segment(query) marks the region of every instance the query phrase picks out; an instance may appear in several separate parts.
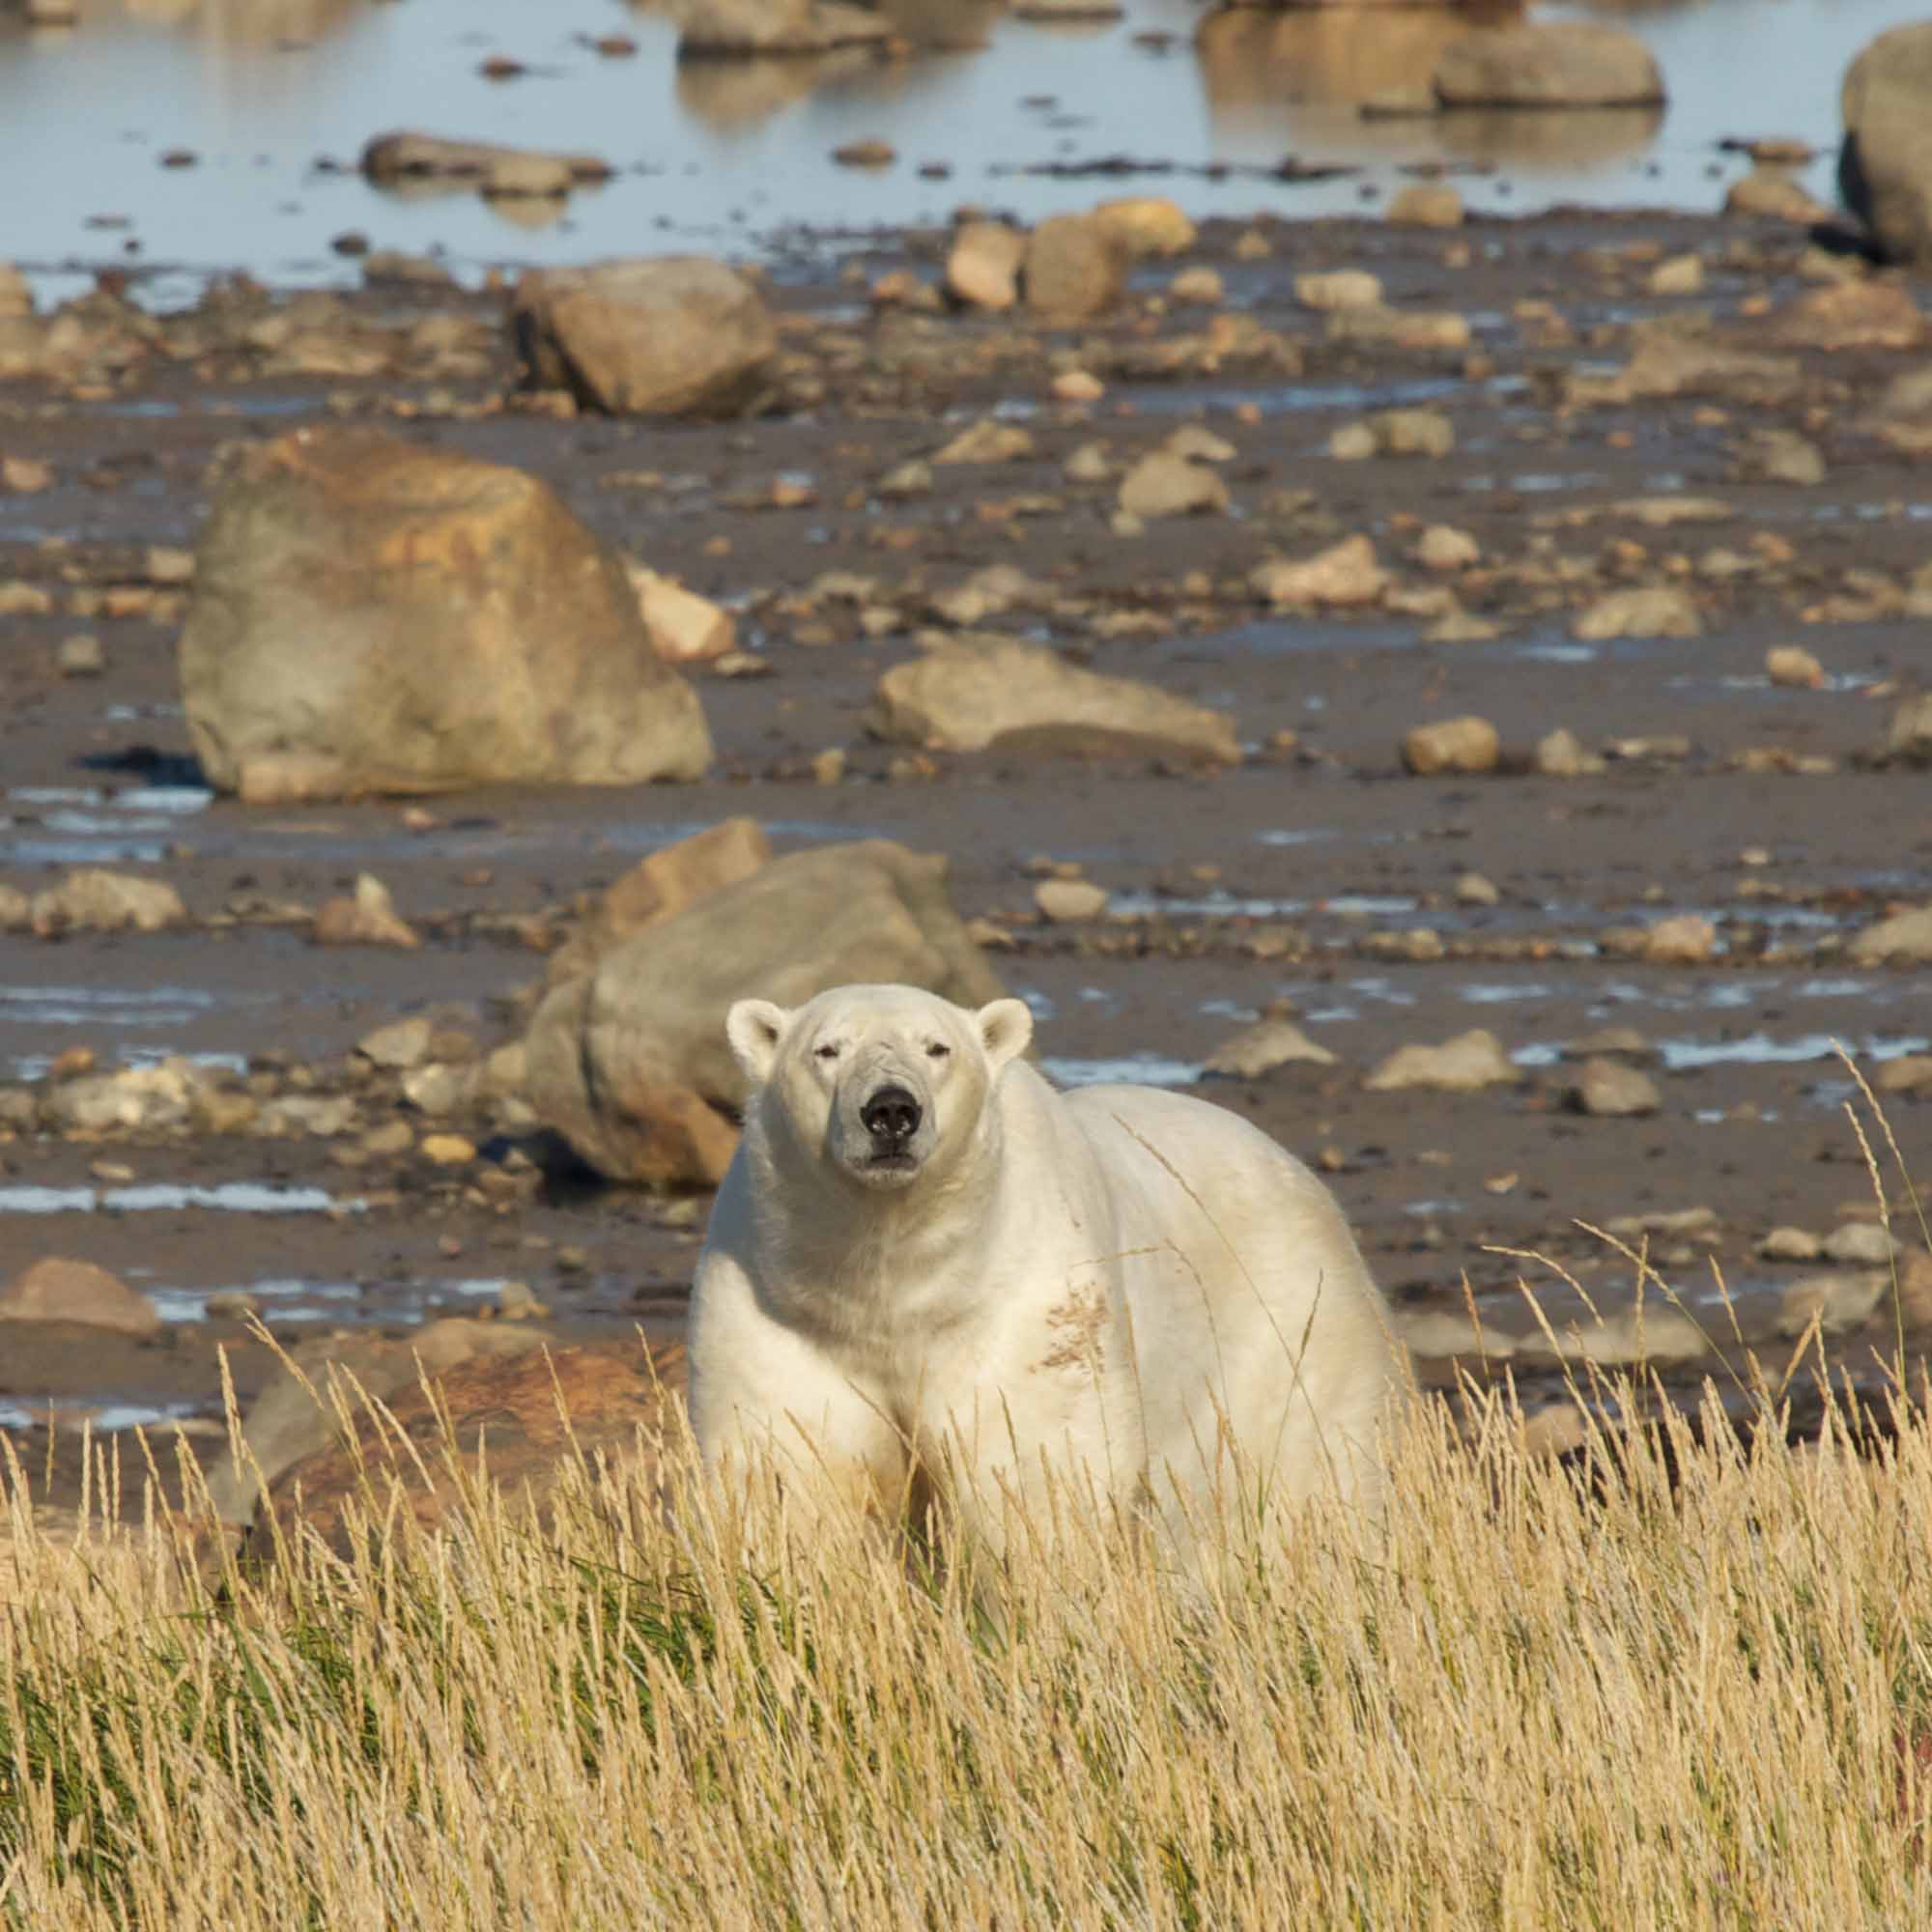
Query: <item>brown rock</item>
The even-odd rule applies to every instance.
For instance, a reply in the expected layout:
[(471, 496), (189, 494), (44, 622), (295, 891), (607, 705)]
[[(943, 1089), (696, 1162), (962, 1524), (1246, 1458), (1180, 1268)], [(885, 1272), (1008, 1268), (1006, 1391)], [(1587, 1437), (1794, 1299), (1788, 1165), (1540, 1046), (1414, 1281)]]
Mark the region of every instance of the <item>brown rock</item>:
[(778, 347), (777, 326), (754, 284), (722, 263), (696, 256), (668, 256), (526, 272), (516, 287), (511, 321), (529, 380), (538, 387), (566, 389), (587, 406), (612, 413), (661, 416), (730, 414), (744, 408), (759, 394)]
[(1112, 749), (1138, 754), (1164, 753), (1213, 764), (1236, 764), (1241, 756), (1234, 723), (1226, 713), (1199, 705), (1139, 681), (1101, 675), (1067, 663), (1051, 649), (992, 633), (933, 634), (923, 637), (923, 655), (888, 670), (879, 680), (867, 724), (877, 736), (928, 749), (974, 753), (1037, 734), (1063, 733), (1069, 750)]
[(1059, 215), (1040, 222), (1029, 238), (1023, 270), (1024, 293), (1028, 307), (1049, 323), (1062, 325), (1094, 319), (1116, 307), (1124, 293), (1130, 252), (1115, 227), (1092, 215)]
[(296, 1535), (314, 1535), (340, 1556), (354, 1553), (358, 1528), (379, 1530), (398, 1497), (408, 1519), (422, 1529), (436, 1528), (459, 1513), (478, 1464), (517, 1510), (541, 1518), (571, 1466), (593, 1478), (603, 1470), (653, 1490), (686, 1434), (682, 1408), (687, 1368), (681, 1345), (643, 1346), (630, 1339), (464, 1362), (434, 1378), (435, 1398), (419, 1386), (404, 1386), (387, 1398), (388, 1420), (354, 1410), (355, 1441), (323, 1449), (295, 1463), (274, 1482), (243, 1548), (244, 1558), (268, 1562)]
[(84, 1261), (47, 1257), (25, 1267), (0, 1293), (0, 1321), (67, 1322), (141, 1336), (158, 1333), (162, 1321), (147, 1298), (105, 1270)]
[(613, 948), (634, 935), (674, 918), (709, 895), (749, 877), (772, 859), (770, 841), (756, 820), (742, 816), (724, 821), (647, 856), (609, 888), (593, 912), (550, 959), (545, 979), (554, 986), (589, 972)]
[(549, 486), (525, 473), (356, 429), (301, 430), (243, 452), (222, 478), (197, 552), (194, 598), (178, 655), (189, 734), (212, 784), (259, 799), (418, 791), (481, 782), (625, 783), (700, 775), (711, 750), (696, 694), (654, 653), (621, 561), (569, 512)]
[(373, 874), (359, 873), (353, 896), (341, 897), (323, 902), (316, 914), (310, 937), (318, 944), (363, 945), (384, 945), (415, 951), (422, 943), (414, 931), (396, 912), (389, 889)]

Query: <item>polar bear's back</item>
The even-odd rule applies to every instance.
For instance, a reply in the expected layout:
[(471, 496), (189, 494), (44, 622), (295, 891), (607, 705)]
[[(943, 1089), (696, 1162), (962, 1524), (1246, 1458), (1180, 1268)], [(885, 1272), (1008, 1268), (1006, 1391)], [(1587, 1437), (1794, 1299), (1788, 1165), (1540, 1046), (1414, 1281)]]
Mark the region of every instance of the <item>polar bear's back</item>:
[(1362, 1459), (1384, 1423), (1400, 1378), (1387, 1312), (1332, 1193), (1309, 1169), (1253, 1124), (1210, 1102), (1148, 1087), (1112, 1085), (1086, 1088), (1059, 1096), (1096, 1156), (1114, 1198), (1123, 1248), (1134, 1256), (1124, 1276), (1145, 1386), (1153, 1398), (1148, 1418), (1151, 1452), (1179, 1464), (1214, 1436), (1217, 1414), (1297, 1493), (1317, 1485), (1322, 1465)]

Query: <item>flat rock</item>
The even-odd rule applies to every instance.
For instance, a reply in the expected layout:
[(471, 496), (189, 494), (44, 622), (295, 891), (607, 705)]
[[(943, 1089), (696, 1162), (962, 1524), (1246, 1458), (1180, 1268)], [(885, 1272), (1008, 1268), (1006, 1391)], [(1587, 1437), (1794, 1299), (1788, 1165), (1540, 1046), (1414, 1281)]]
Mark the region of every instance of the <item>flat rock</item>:
[(270, 1562), (295, 1536), (315, 1536), (341, 1557), (355, 1552), (358, 1529), (379, 1532), (395, 1502), (419, 1528), (434, 1529), (459, 1516), (471, 1484), (482, 1479), (500, 1490), (513, 1510), (541, 1523), (560, 1486), (574, 1476), (593, 1485), (605, 1475), (653, 1491), (689, 1434), (682, 1412), (687, 1366), (681, 1345), (645, 1347), (635, 1338), (464, 1361), (433, 1377), (433, 1392), (411, 1382), (389, 1397), (384, 1419), (352, 1406), (347, 1439), (313, 1452), (285, 1470), (271, 1488), (242, 1547), (243, 1561)]
[(1895, 1236), (1878, 1222), (1851, 1221), (1836, 1227), (1822, 1239), (1821, 1252), (1824, 1259), (1852, 1265), (1883, 1266), (1889, 1264), (1900, 1250)]
[(567, 390), (585, 406), (611, 413), (648, 416), (728, 415), (743, 410), (761, 394), (779, 344), (776, 325), (762, 295), (750, 280), (723, 263), (700, 256), (666, 256), (528, 271), (519, 280), (511, 305), (512, 329), (529, 381), (536, 387)]
[(1869, 965), (1889, 963), (1922, 964), (1932, 960), (1932, 905), (1887, 918), (1854, 935), (1848, 945), (1849, 955), (1857, 964)]
[(1662, 1105), (1662, 1095), (1655, 1082), (1640, 1069), (1608, 1058), (1593, 1057), (1582, 1064), (1568, 1098), (1577, 1111), (1595, 1117), (1629, 1117), (1654, 1114)]
[(84, 1261), (49, 1256), (25, 1266), (0, 1293), (0, 1321), (62, 1322), (105, 1329), (143, 1337), (156, 1334), (163, 1323), (150, 1301), (110, 1272)]
[(1322, 607), (1349, 608), (1378, 603), (1389, 589), (1389, 574), (1378, 565), (1371, 539), (1358, 533), (1308, 558), (1299, 560), (1269, 559), (1257, 566), (1250, 576), (1250, 585), (1263, 601), (1280, 608)]
[(964, 222), (955, 231), (945, 266), (945, 285), (948, 295), (960, 304), (999, 312), (1014, 307), (1019, 296), (1019, 276), (1028, 244), (1025, 233), (1004, 222), (977, 219)]
[(1208, 1073), (1253, 1080), (1284, 1065), (1298, 1063), (1327, 1065), (1337, 1065), (1337, 1055), (1310, 1038), (1298, 1025), (1280, 1017), (1264, 1017), (1226, 1040), (1209, 1055), (1205, 1064)]
[(674, 665), (707, 662), (723, 657), (737, 647), (735, 619), (728, 611), (672, 580), (641, 566), (632, 566), (630, 573), (642, 619), (654, 650), (663, 661)]
[(1120, 509), (1145, 521), (1193, 514), (1226, 512), (1231, 500), (1228, 486), (1213, 469), (1164, 449), (1149, 453), (1130, 469), (1121, 483), (1118, 499)]
[[(371, 181), (385, 185), (414, 179), (471, 179), (482, 182), (507, 168), (532, 163), (543, 164), (550, 176), (559, 172), (568, 181), (594, 183), (609, 179), (614, 171), (609, 162), (591, 154), (542, 151), (448, 138), (402, 129), (376, 136), (366, 143), (359, 160), (360, 171)], [(439, 271), (446, 281), (448, 271)]]
[(1580, 640), (1599, 641), (1621, 639), (1693, 638), (1702, 635), (1703, 624), (1695, 607), (1686, 592), (1667, 586), (1633, 586), (1604, 594), (1575, 620), (1572, 634)]
[(1438, 1045), (1411, 1044), (1401, 1047), (1378, 1064), (1366, 1078), (1365, 1087), (1374, 1093), (1418, 1088), (1452, 1093), (1474, 1092), (1491, 1086), (1519, 1084), (1522, 1077), (1494, 1034), (1487, 1029), (1472, 1029)]
[(715, 1185), (736, 1142), (722, 1109), (735, 1111), (745, 1100), (744, 1076), (724, 1038), (724, 1012), (740, 997), (764, 997), (793, 1007), (835, 985), (903, 980), (975, 1008), (1004, 992), (950, 901), (946, 861), (877, 839), (820, 847), (777, 859), (612, 947), (592, 971), (552, 990), (538, 1009), (526, 1037), (528, 1099), (594, 1169), (611, 1179), (660, 1184)]
[(928, 634), (922, 657), (889, 669), (878, 681), (867, 727), (883, 739), (952, 752), (979, 752), (1025, 737), (1060, 732), (1068, 749), (1110, 750), (1132, 754), (1169, 754), (1213, 764), (1236, 764), (1241, 756), (1235, 725), (1227, 714), (1177, 697), (1140, 681), (1105, 676), (1069, 664), (1050, 649), (991, 633)]
[(701, 775), (710, 761), (710, 738), (696, 693), (654, 651), (621, 560), (569, 512), (550, 486), (524, 472), (355, 428), (303, 429), (242, 451), (222, 476), (197, 549), (193, 602), (179, 645), (179, 668), (189, 736), (211, 784), (260, 801), (422, 791), (491, 782), (630, 784)]
[(59, 885), (32, 895), (28, 922), (40, 936), (52, 936), (68, 930), (134, 931), (153, 932), (187, 923), (187, 911), (177, 891), (164, 881), (98, 868), (83, 868), (71, 872)]
[(1777, 1333), (1791, 1339), (1803, 1334), (1816, 1321), (1827, 1335), (1836, 1336), (1859, 1329), (1875, 1315), (1890, 1292), (1889, 1272), (1875, 1269), (1815, 1273), (1791, 1284), (1780, 1294), (1776, 1322)]

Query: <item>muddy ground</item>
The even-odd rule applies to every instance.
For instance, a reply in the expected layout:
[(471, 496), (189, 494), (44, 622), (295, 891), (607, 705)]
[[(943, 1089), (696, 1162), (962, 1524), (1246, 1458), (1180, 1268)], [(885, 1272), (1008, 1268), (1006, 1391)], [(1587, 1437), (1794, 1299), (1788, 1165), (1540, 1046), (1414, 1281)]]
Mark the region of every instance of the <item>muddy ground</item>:
[[(948, 856), (961, 912), (1005, 929), (997, 969), (1036, 1005), (1048, 1069), (1074, 1079), (1116, 1062), (1233, 1105), (1326, 1171), (1400, 1307), (1463, 1309), (1465, 1282), (1492, 1333), (1532, 1335), (1526, 1279), (1560, 1323), (1579, 1303), (1530, 1252), (1558, 1263), (1612, 1309), (1630, 1301), (1633, 1267), (1578, 1223), (1659, 1215), (1652, 1255), (1714, 1328), (1719, 1274), (1756, 1345), (1782, 1367), (1778, 1297), (1809, 1265), (1759, 1258), (1774, 1226), (1827, 1232), (1876, 1208), (1833, 1038), (1876, 1063), (1932, 1040), (1932, 966), (1852, 966), (1845, 944), (1889, 908), (1932, 900), (1932, 772), (1864, 762), (1932, 646), (1909, 587), (1932, 556), (1932, 458), (1873, 432), (1881, 397), (1925, 348), (1783, 346), (1778, 320), (1834, 270), (1800, 229), (1697, 218), (1555, 214), (1444, 233), (1365, 222), (1214, 224), (1183, 261), (1144, 266), (1117, 320), (1059, 335), (1004, 320), (875, 309), (867, 288), (895, 270), (935, 276), (938, 236), (801, 248), (773, 276), (794, 367), (779, 412), (747, 422), (659, 424), (568, 417), (523, 402), (496, 295), (385, 282), (345, 298), (325, 333), (465, 318), (483, 346), (467, 373), (277, 374), (261, 354), (143, 355), (106, 382), (0, 384), (0, 453), (49, 466), (48, 487), (0, 495), (0, 577), (45, 589), (53, 608), (0, 618), (0, 880), (32, 892), (89, 863), (167, 878), (195, 923), (155, 935), (0, 933), (0, 1081), (33, 1081), (74, 1046), (107, 1066), (177, 1051), (270, 1076), (336, 1067), (373, 1026), (422, 1011), (490, 1046), (517, 1035), (548, 913), (613, 880), (639, 853), (733, 813), (756, 815), (779, 847), (879, 834)], [(765, 677), (697, 675), (721, 755), (702, 783), (569, 795), (486, 790), (418, 806), (250, 808), (201, 794), (175, 690), (173, 592), (104, 615), (100, 593), (144, 581), (146, 547), (192, 545), (217, 448), (324, 415), (365, 419), (544, 474), (598, 531), (737, 609)], [(452, 1169), (324, 1138), (0, 1139), (0, 1275), (48, 1253), (95, 1260), (155, 1296), (170, 1320), (159, 1344), (14, 1325), (0, 1333), (0, 1410), (11, 1421), (213, 1416), (223, 1344), (244, 1397), (266, 1372), (265, 1350), (202, 1305), (212, 1291), (248, 1290), (287, 1338), (491, 1305), (503, 1279), (528, 1282), (561, 1334), (679, 1323), (705, 1205), (587, 1185), (483, 1126), (476, 1161)], [(921, 759), (867, 738), (862, 716), (879, 671), (910, 654), (923, 602), (992, 563), (1017, 565), (1054, 600), (987, 618), (1233, 712), (1251, 755), (1218, 775), (1035, 753)], [(1444, 582), (1412, 558), (1419, 531), (1438, 523), (1471, 534), (1483, 560), (1455, 589), (1493, 638), (1427, 642), (1434, 617), (1388, 610), (1272, 612), (1247, 587), (1253, 565), (1365, 532), (1406, 591)], [(1095, 438), (1128, 459), (1192, 420), (1228, 439), (1234, 513), (1112, 527), (1115, 485), (1069, 483), (1065, 459)], [(1668, 316), (1795, 360), (1792, 380), (1581, 406), (1572, 385), (1628, 362), (1639, 326)], [(1401, 311), (1455, 311), (1474, 332), (1462, 351), (1338, 342), (1292, 292), (1300, 273), (1366, 267)], [(1468, 1094), (1364, 1091), (1363, 1074), (1395, 1047), (1489, 1026), (1521, 1065), (1520, 1084)], [(1568, 1107), (1565, 1043), (1613, 1024), (1644, 1035), (1662, 1106), (1650, 1118), (1586, 1118)], [(1207, 263), (1225, 277), (1225, 308), (1289, 339), (1294, 355), (1152, 373), (1156, 346), (1209, 329), (1213, 310), (1163, 303), (1173, 271)], [(388, 884), (423, 949), (317, 948), (297, 917), (370, 870)], [(1245, 1020), (1284, 1001), (1339, 1064), (1204, 1081), (1201, 1063)], [(1647, 582), (1689, 590), (1703, 636), (1580, 643), (1571, 625), (1605, 590)], [(1505, 768), (1481, 778), (1406, 777), (1397, 749), (1410, 725), (1466, 712), (1497, 724)], [(1448, 456), (1334, 461), (1329, 434), (1373, 410), (1421, 402), (1455, 425)], [(886, 502), (870, 486), (995, 411), (1032, 433), (1029, 456), (935, 469), (930, 495)], [(1113, 919), (1048, 928), (1032, 908), (1039, 859), (1076, 864), (1115, 895)], [(1616, 933), (1679, 912), (1708, 915), (1719, 941), (1705, 963), (1647, 964)], [(1750, 480), (1740, 444), (1769, 426), (1802, 433), (1826, 460), (1817, 483)], [(1561, 724), (1611, 758), (1600, 775), (1558, 780), (1524, 769), (1535, 741)], [(1932, 1181), (1932, 1091), (1888, 1102), (1906, 1161)], [(854, 604), (808, 592), (832, 571), (862, 573), (902, 622), (869, 637)], [(1823, 661), (1822, 688), (1775, 688), (1766, 648), (1794, 641)], [(1052, 401), (1052, 372), (1095, 367), (1108, 389), (1091, 408)], [(62, 676), (56, 648), (82, 630), (102, 642), (103, 675)], [(1889, 1314), (1833, 1346), (1861, 1373), (1893, 1337)], [(1619, 505), (1708, 497), (1701, 521), (1646, 523)], [(1694, 296), (1651, 293), (1660, 259), (1700, 257)], [(1497, 888), (1492, 906), (1458, 899), (1469, 870)], [(837, 746), (844, 776), (822, 783), (810, 761)]]

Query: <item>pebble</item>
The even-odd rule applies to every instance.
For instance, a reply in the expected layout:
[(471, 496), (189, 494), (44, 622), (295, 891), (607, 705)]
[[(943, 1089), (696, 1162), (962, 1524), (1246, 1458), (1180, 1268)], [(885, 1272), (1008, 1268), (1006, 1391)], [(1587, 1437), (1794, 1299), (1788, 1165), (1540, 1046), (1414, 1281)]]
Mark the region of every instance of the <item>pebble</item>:
[(1541, 776), (1566, 779), (1600, 774), (1605, 770), (1605, 761), (1601, 755), (1587, 752), (1573, 732), (1566, 727), (1559, 726), (1538, 741), (1534, 755), (1534, 767)]
[(1718, 931), (1712, 922), (1700, 915), (1686, 914), (1661, 920), (1647, 930), (1643, 955), (1654, 964), (1692, 964), (1708, 962), (1715, 954)]
[(1048, 879), (1037, 886), (1034, 895), (1036, 906), (1046, 919), (1055, 923), (1087, 923), (1099, 918), (1107, 909), (1109, 895), (1103, 887), (1084, 879)]
[(1823, 1245), (1819, 1237), (1808, 1230), (1787, 1225), (1773, 1229), (1758, 1245), (1758, 1254), (1765, 1259), (1791, 1261), (1811, 1261), (1819, 1258), (1822, 1253)]
[(1584, 1062), (1568, 1097), (1575, 1110), (1593, 1117), (1613, 1118), (1643, 1116), (1658, 1112), (1662, 1098), (1655, 1082), (1641, 1069), (1609, 1058), (1593, 1058)]
[(421, 1143), (419, 1151), (424, 1158), (439, 1166), (455, 1166), (469, 1163), (476, 1158), (477, 1150), (474, 1144), (464, 1136), (451, 1133), (437, 1133), (426, 1136)]
[(99, 676), (105, 670), (105, 657), (99, 639), (92, 634), (82, 633), (66, 638), (57, 648), (56, 665), (61, 676), (70, 677)]
[(406, 1070), (417, 1066), (429, 1054), (433, 1029), (429, 1020), (419, 1017), (412, 1017), (387, 1024), (373, 1031), (357, 1042), (355, 1051), (378, 1067), (394, 1070)]
[(1494, 883), (1482, 873), (1471, 870), (1460, 874), (1453, 885), (1454, 896), (1459, 904), (1481, 907), (1490, 907), (1500, 903), (1501, 893)]
[(1342, 270), (1305, 273), (1297, 277), (1294, 284), (1295, 298), (1304, 306), (1319, 312), (1331, 312), (1355, 308), (1379, 309), (1383, 298), (1382, 285), (1377, 276), (1365, 270)]
[(1500, 738), (1493, 724), (1472, 714), (1415, 726), (1405, 737), (1400, 751), (1405, 768), (1414, 776), (1432, 776), (1441, 773), (1478, 774), (1494, 770), (1500, 755)]
[(1425, 529), (1417, 547), (1417, 559), (1428, 569), (1442, 572), (1460, 571), (1478, 563), (1481, 557), (1480, 546), (1473, 535), (1451, 526), (1434, 525)]
[(1820, 661), (1808, 650), (1797, 645), (1779, 645), (1768, 649), (1765, 661), (1767, 675), (1773, 685), (1787, 688), (1816, 689), (1823, 684), (1825, 674)]

